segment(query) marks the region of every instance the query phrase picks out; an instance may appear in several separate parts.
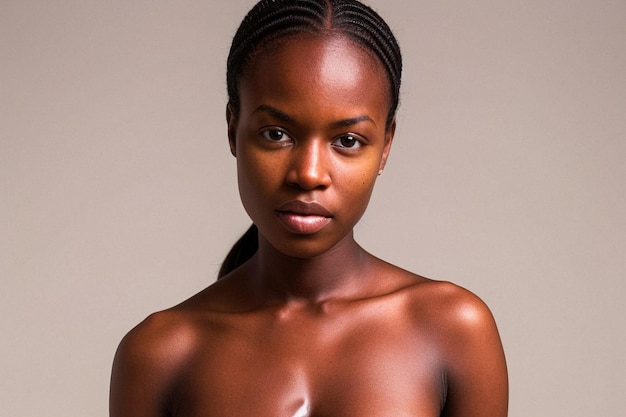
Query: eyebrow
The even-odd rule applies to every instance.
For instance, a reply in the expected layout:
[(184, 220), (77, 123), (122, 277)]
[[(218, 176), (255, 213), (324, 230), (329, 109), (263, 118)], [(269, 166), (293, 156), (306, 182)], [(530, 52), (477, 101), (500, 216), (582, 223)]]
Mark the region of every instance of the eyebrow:
[(283, 112), (275, 108), (268, 105), (263, 104), (257, 107), (253, 113), (262, 112), (267, 113), (272, 116), (280, 120), (287, 122), (293, 122), (294, 118)]
[[(253, 113), (259, 112), (263, 112), (268, 114), (282, 121), (287, 122), (294, 122), (295, 120), (293, 117), (284, 112), (266, 104), (261, 104)], [(368, 121), (372, 123), (376, 126), (376, 124), (372, 118), (367, 115), (363, 115), (352, 118), (335, 121), (329, 126), (335, 128), (352, 126), (365, 121)]]
[(332, 126), (335, 127), (346, 127), (350, 126), (366, 121), (373, 123), (376, 127), (376, 123), (369, 116), (365, 115), (362, 115), (357, 117), (338, 121), (333, 123)]

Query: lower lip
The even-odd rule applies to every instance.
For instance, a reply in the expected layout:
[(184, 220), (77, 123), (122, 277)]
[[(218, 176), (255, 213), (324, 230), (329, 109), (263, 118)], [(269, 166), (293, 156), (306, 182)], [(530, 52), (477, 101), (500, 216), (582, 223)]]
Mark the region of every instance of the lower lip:
[(288, 212), (283, 212), (277, 211), (278, 217), (285, 226), (292, 232), (300, 234), (312, 234), (318, 232), (328, 224), (331, 220), (331, 218), (317, 215), (304, 215)]

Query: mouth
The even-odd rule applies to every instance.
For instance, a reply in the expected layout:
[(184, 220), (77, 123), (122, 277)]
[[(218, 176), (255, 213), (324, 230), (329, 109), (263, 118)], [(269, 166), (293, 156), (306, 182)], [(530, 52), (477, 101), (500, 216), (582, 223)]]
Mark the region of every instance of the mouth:
[(317, 203), (308, 203), (296, 200), (288, 202), (282, 205), (275, 211), (278, 217), (286, 228), (293, 233), (302, 234), (313, 234), (318, 232), (324, 228), (333, 218), (332, 214), (324, 207)]

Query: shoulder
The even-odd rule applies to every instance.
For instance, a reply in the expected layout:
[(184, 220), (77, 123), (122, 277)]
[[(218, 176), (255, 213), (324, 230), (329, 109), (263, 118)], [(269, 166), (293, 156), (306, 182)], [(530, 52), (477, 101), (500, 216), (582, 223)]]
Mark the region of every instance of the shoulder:
[(385, 289), (392, 293), (401, 293), (408, 297), (409, 303), (419, 311), (420, 315), (433, 314), (440, 318), (451, 319), (459, 319), (467, 325), (471, 325), (472, 319), (479, 319), (485, 316), (490, 318), (490, 312), (485, 303), (478, 297), (468, 290), (451, 282), (435, 280), (418, 275), (388, 263), (379, 261), (376, 268), (378, 278), (382, 277), (389, 288)]
[(403, 305), (409, 309), (404, 311), (415, 319), (449, 335), (470, 336), (477, 330), (482, 328), (495, 330), (495, 323), (492, 315), (486, 304), (477, 296), (468, 290), (451, 282), (435, 280), (418, 275), (388, 263), (376, 259), (373, 268), (378, 284), (376, 291), (382, 294), (393, 294), (398, 295), (407, 302)]
[(197, 347), (196, 331), (188, 314), (182, 314), (174, 309), (152, 314), (129, 332), (121, 341), (115, 356), (111, 377), (110, 398), (110, 416), (151, 415), (161, 415), (165, 404), (163, 399), (170, 398), (176, 379)]
[(167, 310), (161, 312), (153, 313), (126, 334), (120, 343), (115, 356), (113, 375), (136, 378), (145, 375), (151, 375), (166, 380), (175, 374), (193, 352), (195, 348), (197, 338), (192, 321), (186, 314), (173, 310)]
[(444, 358), (461, 358), (471, 352), (467, 347), (486, 344), (497, 349), (501, 349), (500, 339), (494, 318), (488, 306), (476, 295), (470, 291), (451, 282), (429, 279), (392, 266), (386, 266), (387, 273), (385, 277), (390, 277), (399, 290), (395, 291), (404, 300), (402, 312), (407, 323), (412, 323), (412, 327), (423, 335), (428, 335), (429, 339), (437, 345), (437, 351), (441, 353)]
[(446, 409), (443, 415), (450, 416), (506, 415), (508, 399), (508, 387), (505, 357), (497, 327), (491, 311), (481, 299), (470, 291), (449, 282), (433, 281), (425, 281), (415, 292), (413, 303), (426, 320), (433, 341), (439, 354), (447, 391)]
[(477, 295), (462, 287), (447, 281), (437, 281), (423, 278), (411, 290), (411, 306), (414, 317), (425, 320), (429, 323), (429, 327), (444, 341), (444, 345), (452, 349), (456, 349), (473, 340), (482, 338), (486, 335), (491, 335), (492, 339), (499, 341), (496, 324), (490, 309)]
[(420, 330), (424, 326), (428, 327), (432, 332), (448, 339), (453, 338), (458, 339), (475, 337), (483, 332), (497, 332), (494, 319), (488, 306), (476, 295), (463, 287), (447, 281), (440, 281), (427, 278), (383, 262), (379, 264), (378, 276), (384, 278), (386, 288), (381, 292), (399, 295), (405, 301), (403, 310), (416, 324), (420, 324)]
[(442, 281), (427, 280), (420, 289), (419, 301), (425, 304), (430, 311), (446, 321), (446, 325), (451, 325), (458, 330), (469, 329), (486, 324), (492, 323), (493, 319), (492, 314), (487, 306), (478, 296), (466, 289), (450, 282)]
[(151, 314), (127, 333), (120, 343), (116, 355), (116, 359), (134, 365), (152, 366), (164, 371), (175, 368), (186, 362), (186, 359), (200, 349), (200, 345), (219, 336), (219, 330), (224, 327), (227, 315), (221, 314), (228, 310), (224, 305), (224, 299), (233, 298), (234, 291), (228, 289), (225, 282), (218, 281), (186, 300), (171, 308)]
[(144, 356), (156, 356), (163, 360), (162, 356), (174, 356), (182, 354), (190, 348), (194, 338), (193, 333), (194, 333), (192, 321), (187, 315), (173, 310), (167, 310), (152, 314), (127, 333), (120, 344), (120, 348), (124, 351), (132, 354), (136, 353), (140, 353)]

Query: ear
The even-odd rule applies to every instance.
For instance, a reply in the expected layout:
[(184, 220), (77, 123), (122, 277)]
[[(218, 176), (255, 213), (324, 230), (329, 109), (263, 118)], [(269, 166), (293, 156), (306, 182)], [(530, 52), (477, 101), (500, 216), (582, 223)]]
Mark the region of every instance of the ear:
[(379, 167), (379, 173), (382, 173), (385, 167), (389, 154), (395, 133), (396, 125), (396, 121), (395, 116), (394, 118), (386, 131), (385, 136), (385, 141), (382, 155)]
[(226, 115), (228, 135), (229, 144), (232, 155), (236, 157), (236, 141), (237, 121), (237, 117), (233, 111), (231, 106), (229, 102), (226, 107)]

